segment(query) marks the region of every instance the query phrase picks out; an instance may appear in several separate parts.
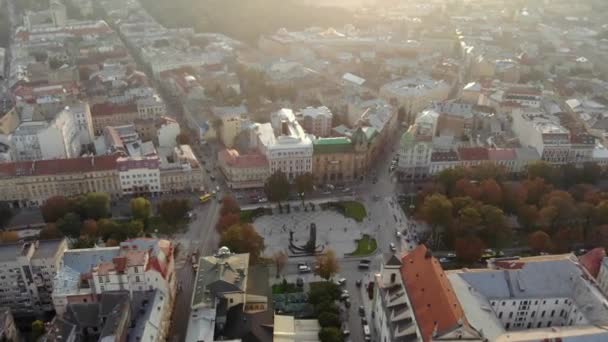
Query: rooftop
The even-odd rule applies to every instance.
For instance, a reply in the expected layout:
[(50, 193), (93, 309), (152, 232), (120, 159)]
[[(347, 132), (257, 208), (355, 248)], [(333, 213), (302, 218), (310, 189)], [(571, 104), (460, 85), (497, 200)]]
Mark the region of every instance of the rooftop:
[(434, 80), (430, 78), (426, 77), (413, 77), (395, 81), (382, 86), (383, 89), (392, 93), (397, 94), (401, 96), (414, 96), (419, 95), (427, 91), (440, 87), (449, 87), (445, 81), (441, 80)]
[(353, 147), (350, 139), (346, 137), (333, 137), (331, 138), (321, 138), (313, 140), (313, 149), (315, 154), (320, 153), (324, 154), (339, 153), (348, 153), (353, 151)]
[(24, 161), (4, 163), (0, 163), (0, 177), (33, 176), (61, 174), (76, 173), (82, 173), (106, 170), (112, 170), (116, 169), (116, 156), (109, 155), (107, 156), (101, 156), (85, 157), (62, 159), (40, 160), (36, 161)]

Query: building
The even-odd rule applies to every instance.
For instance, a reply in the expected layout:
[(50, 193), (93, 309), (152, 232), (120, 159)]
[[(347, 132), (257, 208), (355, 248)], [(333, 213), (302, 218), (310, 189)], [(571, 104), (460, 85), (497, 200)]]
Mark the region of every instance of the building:
[(418, 339), (424, 341), (460, 340), (475, 341), (486, 341), (484, 335), (487, 334), (485, 327), (476, 326), (470, 322), (464, 311), (452, 285), (443, 270), (439, 262), (424, 245), (420, 245), (413, 251), (402, 257), (400, 273), (413, 316), (417, 326)]
[(156, 195), (160, 194), (161, 190), (160, 173), (160, 158), (157, 156), (150, 156), (148, 157), (119, 157), (116, 161), (116, 166), (118, 170), (118, 174), (120, 179), (121, 193), (129, 195), (141, 195), (145, 194)]
[(317, 319), (295, 319), (291, 316), (280, 315), (274, 314), (273, 335), (273, 342), (319, 342), (318, 335), (321, 328)]
[(519, 258), (490, 259), (486, 269), (447, 271), (444, 278), (448, 280), (452, 287), (470, 324), (483, 333), (485, 338), (491, 341), (530, 341), (544, 339), (551, 336), (552, 340), (574, 341), (578, 335), (579, 340), (604, 340), (608, 333), (593, 328), (606, 325), (608, 318), (608, 302), (599, 288), (573, 254)]
[(283, 172), (291, 182), (299, 175), (312, 172), (313, 145), (310, 136), (304, 132), (302, 126), (298, 123), (292, 110), (284, 108), (272, 114), (270, 124), (254, 124), (251, 130), (251, 134), (252, 146), (256, 146), (259, 152), (266, 156), (269, 162), (271, 174), (279, 170)]
[(379, 341), (392, 341), (397, 342), (412, 341), (416, 341), (420, 335), (411, 304), (408, 297), (405, 293), (405, 289), (401, 275), (402, 262), (396, 255), (390, 254), (385, 256), (381, 266), (380, 272), (374, 275), (374, 293), (372, 310), (375, 312), (372, 323), (374, 325)]
[(171, 148), (161, 148), (160, 163), (159, 167), (160, 173), (160, 189), (163, 193), (167, 193), (179, 191), (197, 191), (203, 189), (204, 181), (203, 169), (189, 145), (181, 145)]
[(52, 296), (53, 304), (56, 312), (61, 315), (66, 312), (69, 304), (82, 303), (97, 303), (100, 295), (111, 291), (127, 291), (131, 297), (138, 291), (158, 290), (169, 298), (171, 306), (175, 295), (176, 284), (173, 252), (175, 248), (169, 240), (146, 238), (139, 238), (125, 241), (115, 247), (98, 247), (83, 249), (67, 250), (61, 259), (53, 282), (54, 290)]
[(158, 342), (166, 340), (170, 323), (171, 307), (169, 297), (157, 289), (150, 291), (136, 291), (131, 294), (127, 291), (110, 291), (100, 294), (98, 301), (90, 303), (69, 303), (63, 315), (55, 317), (47, 329), (47, 334), (42, 337), (43, 341), (63, 342), (88, 340), (105, 341), (109, 340), (118, 341), (137, 341)]
[(50, 121), (24, 121), (17, 127), (10, 137), (11, 146), (13, 160), (21, 161), (26, 160), (54, 159), (71, 158), (79, 157), (82, 151), (82, 145), (92, 142), (92, 128), (90, 112), (87, 104), (81, 104), (73, 108), (68, 107), (56, 114), (54, 118)]
[(343, 137), (336, 137), (332, 138), (322, 138), (313, 140), (313, 162), (312, 173), (316, 184), (341, 184), (345, 182), (351, 182), (360, 178), (365, 172), (356, 168), (355, 165), (362, 165), (362, 163), (356, 163), (357, 156), (352, 142), (349, 138)]
[(53, 311), (51, 296), (53, 289), (53, 278), (59, 266), (60, 261), (68, 245), (65, 239), (51, 240), (12, 243), (0, 245), (0, 286), (2, 290), (0, 294), (0, 306), (9, 308), (15, 316), (26, 316), (30, 317)]
[(96, 104), (91, 107), (91, 111), (93, 124), (93, 128), (95, 135), (99, 135), (106, 126), (118, 126), (131, 124), (139, 117), (137, 105), (135, 104), (120, 104), (122, 105), (107, 103), (103, 103), (99, 104)]
[[(272, 329), (264, 328), (264, 325), (272, 325), (273, 311), (269, 306), (268, 295), (268, 270), (264, 268), (266, 272), (259, 268), (253, 269), (249, 266), (249, 254), (235, 254), (225, 247), (221, 247), (216, 255), (200, 258), (193, 291), (191, 306), (191, 310), (186, 338), (186, 342), (225, 340), (223, 339), (240, 339), (246, 336), (253, 341), (272, 341), (273, 336)], [(260, 281), (266, 285), (262, 290), (259, 285)]]
[(139, 98), (136, 102), (138, 117), (142, 119), (155, 118), (167, 115), (167, 110), (166, 105), (162, 99), (157, 95), (140, 99)]
[(319, 107), (307, 107), (297, 112), (296, 117), (298, 121), (305, 131), (317, 137), (327, 137), (331, 135), (332, 123), (333, 115), (329, 108), (325, 106), (321, 106)]
[(116, 156), (105, 156), (47, 160), (0, 163), (0, 200), (8, 202), (12, 207), (17, 208), (41, 205), (48, 197), (60, 195), (68, 197), (85, 194), (89, 192), (104, 192), (115, 198), (122, 194), (121, 186), (118, 176)]
[(246, 154), (239, 154), (238, 150), (230, 149), (225, 149), (218, 152), (218, 165), (227, 182), (228, 186), (232, 189), (257, 188), (261, 188), (270, 175), (270, 168), (267, 158), (263, 155), (258, 153)]
[(242, 105), (237, 107), (214, 107), (212, 111), (214, 116), (221, 121), (219, 128), (219, 136), (223, 144), (228, 148), (232, 148), (239, 133), (241, 132), (243, 124), (247, 121), (247, 109)]
[(569, 131), (558, 123), (551, 117), (545, 114), (536, 114), (525, 112), (521, 110), (517, 110), (512, 113), (513, 122), (512, 129), (523, 147), (531, 147), (535, 149), (544, 161), (555, 164), (562, 164), (570, 162), (571, 154), (571, 140)]
[(451, 88), (449, 84), (442, 80), (435, 80), (425, 76), (402, 79), (383, 85), (380, 90), (380, 96), (391, 104), (403, 109), (407, 115), (415, 115), (423, 110), (427, 107), (434, 101), (442, 101), (447, 99)]
[(417, 179), (424, 178), (428, 175), (433, 151), (433, 138), (436, 134), (439, 114), (432, 110), (426, 110), (417, 117), (414, 124), (402, 135), (400, 145), (398, 165), (401, 179)]

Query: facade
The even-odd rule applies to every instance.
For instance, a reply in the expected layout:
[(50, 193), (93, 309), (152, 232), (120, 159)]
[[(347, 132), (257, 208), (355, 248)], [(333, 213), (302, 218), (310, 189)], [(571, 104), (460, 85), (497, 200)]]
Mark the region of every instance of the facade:
[(121, 187), (119, 182), (116, 158), (115, 156), (99, 156), (97, 157), (86, 157), (67, 159), (61, 159), (4, 163), (0, 164), (0, 200), (8, 202), (12, 207), (25, 207), (41, 205), (47, 198), (58, 195), (68, 196), (74, 196), (96, 191), (108, 193), (112, 197), (121, 196)]
[(118, 126), (131, 124), (139, 117), (137, 105), (135, 104), (126, 104), (122, 105), (107, 103), (92, 105), (91, 110), (93, 125), (93, 129), (96, 135), (100, 134), (106, 126)]
[(157, 95), (137, 100), (136, 103), (138, 117), (142, 119), (155, 118), (167, 115), (167, 111), (166, 106), (163, 100)]
[(255, 144), (260, 152), (265, 155), (269, 162), (271, 174), (280, 169), (291, 182), (299, 175), (312, 172), (313, 145), (310, 136), (305, 133), (303, 129), (297, 121), (292, 110), (288, 109), (283, 109), (272, 114), (271, 119), (271, 124), (256, 125), (252, 131), (254, 135)]
[(312, 173), (315, 183), (320, 184), (339, 184), (345, 182), (350, 182), (357, 179), (363, 174), (361, 170), (356, 170), (355, 165), (356, 154), (351, 139), (344, 137), (338, 137), (334, 138), (322, 138), (313, 140), (313, 164)]
[(116, 160), (122, 194), (132, 195), (149, 194), (155, 195), (161, 193), (160, 170), (160, 158), (157, 156), (149, 157), (121, 157)]
[(160, 188), (162, 192), (167, 193), (175, 191), (196, 191), (202, 189), (204, 184), (204, 180), (203, 169), (189, 145), (180, 145), (169, 149), (171, 152), (167, 155), (160, 156)]
[(571, 153), (571, 143), (570, 132), (559, 124), (546, 115), (527, 113), (521, 110), (517, 110), (512, 113), (513, 122), (512, 127), (513, 131), (519, 139), (522, 146), (535, 148), (542, 160), (555, 164), (563, 164), (570, 161)]
[(270, 170), (268, 161), (264, 155), (260, 154), (245, 154), (241, 155), (238, 151), (231, 149), (224, 149), (218, 153), (218, 165), (222, 173), (225, 177), (228, 185), (231, 189), (258, 188), (263, 187), (265, 181), (270, 175)]
[(243, 123), (246, 122), (247, 109), (243, 106), (237, 107), (214, 107), (213, 112), (214, 116), (222, 122), (219, 128), (219, 136), (223, 144), (228, 148), (232, 148), (239, 133), (241, 132)]
[(60, 111), (50, 122), (44, 121), (24, 121), (16, 128), (10, 138), (12, 155), (13, 159), (17, 161), (32, 160), (66, 158), (74, 158), (80, 156), (83, 142), (88, 143), (92, 141), (89, 117), (88, 107), (83, 104), (82, 110), (74, 111), (68, 109)]
[(67, 247), (67, 243), (64, 239), (54, 240), (37, 241), (22, 243), (13, 243), (0, 245), (0, 250), (2, 257), (0, 264), (0, 286), (3, 290), (0, 294), (0, 305), (10, 308), (14, 316), (32, 316), (53, 311), (51, 296), (53, 289), (53, 278), (59, 266), (60, 261)]
[(380, 88), (380, 96), (392, 104), (404, 109), (410, 115), (418, 113), (425, 109), (432, 101), (442, 101), (447, 99), (451, 88), (449, 84), (442, 80), (436, 80), (426, 77), (415, 77), (411, 78), (403, 79), (386, 84)]
[(428, 175), (433, 151), (433, 138), (436, 133), (439, 114), (432, 110), (428, 110), (421, 113), (412, 126), (401, 137), (398, 166), (401, 174), (401, 178), (409, 179), (424, 178)]
[(117, 247), (99, 247), (84, 249), (67, 250), (60, 261), (53, 283), (54, 287), (52, 302), (57, 313), (64, 314), (70, 304), (81, 303), (94, 303), (98, 301), (98, 295), (106, 292), (117, 291), (127, 291), (131, 297), (138, 291), (158, 290), (169, 298), (171, 306), (175, 295), (176, 284), (173, 253), (175, 248), (169, 240), (146, 238), (138, 238), (123, 242)]
[(316, 137), (327, 137), (331, 135), (332, 123), (333, 115), (329, 108), (325, 106), (318, 107), (308, 107), (303, 109), (296, 113), (297, 120), (307, 133), (314, 135)]

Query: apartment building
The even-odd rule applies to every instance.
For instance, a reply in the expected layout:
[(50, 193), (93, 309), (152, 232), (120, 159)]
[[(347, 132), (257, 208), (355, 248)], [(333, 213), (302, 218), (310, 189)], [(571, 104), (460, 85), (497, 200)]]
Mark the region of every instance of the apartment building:
[(239, 106), (237, 107), (214, 107), (212, 110), (214, 117), (221, 121), (219, 129), (219, 138), (226, 148), (231, 148), (234, 146), (236, 138), (241, 131), (243, 125), (247, 120), (247, 109), (243, 106)]
[(17, 162), (0, 163), (0, 200), (5, 201), (15, 208), (41, 205), (47, 198), (58, 195), (73, 196), (95, 191), (108, 193), (111, 197), (118, 197), (122, 193), (118, 175), (116, 156), (104, 156)]
[(52, 301), (57, 314), (65, 314), (69, 304), (82, 303), (97, 303), (100, 294), (113, 291), (127, 291), (132, 298), (136, 291), (158, 290), (167, 295), (172, 304), (175, 294), (176, 284), (173, 253), (175, 248), (170, 241), (161, 239), (147, 238), (138, 238), (123, 242), (117, 247), (98, 247), (83, 249), (66, 250), (60, 261), (54, 281), (54, 290), (52, 296)]
[(189, 145), (180, 145), (172, 148), (161, 148), (160, 160), (159, 168), (160, 172), (160, 188), (163, 193), (168, 193), (176, 191), (196, 191), (202, 189), (204, 184), (204, 180), (203, 169)]
[(138, 117), (144, 119), (152, 118), (156, 118), (167, 115), (167, 110), (166, 105), (162, 99), (157, 95), (140, 99), (139, 98), (136, 102)]
[(17, 316), (32, 316), (53, 311), (51, 296), (53, 289), (53, 280), (64, 252), (67, 248), (67, 242), (63, 239), (51, 240), (12, 243), (0, 245), (0, 305), (10, 308), (13, 314)]
[(313, 140), (313, 164), (312, 173), (316, 184), (340, 184), (344, 182), (350, 182), (359, 179), (365, 172), (356, 168), (356, 162), (357, 156), (352, 142), (349, 138), (343, 137), (337, 137), (333, 138), (322, 138)]
[(56, 114), (54, 118), (50, 121), (24, 121), (18, 126), (10, 137), (12, 157), (15, 161), (66, 158), (74, 158), (80, 156), (83, 144), (89, 144), (92, 140), (92, 127), (90, 111), (87, 104), (80, 104), (73, 108), (68, 107)]
[(423, 110), (434, 101), (442, 101), (447, 99), (450, 91), (451, 87), (448, 83), (442, 80), (434, 80), (426, 76), (421, 76), (398, 80), (384, 85), (380, 88), (380, 96), (390, 103), (404, 109), (406, 113), (415, 115)]
[(253, 154), (240, 154), (237, 150), (231, 149), (225, 149), (218, 152), (218, 165), (222, 173), (226, 178), (228, 186), (232, 189), (257, 188), (263, 187), (265, 181), (270, 175), (270, 167), (267, 159), (264, 155), (257, 153)]
[(329, 108), (325, 106), (318, 107), (307, 107), (299, 111), (295, 114), (298, 121), (307, 133), (314, 135), (316, 137), (327, 137), (331, 135), (332, 123), (333, 115)]
[(402, 135), (400, 143), (398, 168), (399, 167), (401, 177), (406, 179), (423, 178), (427, 176), (431, 162), (431, 158), (433, 153), (433, 138), (436, 134), (439, 114), (432, 110), (426, 110), (418, 117), (413, 125)]
[(157, 156), (151, 156), (149, 157), (121, 157), (116, 160), (116, 165), (118, 172), (122, 194), (134, 195), (147, 194), (157, 195), (161, 192), (160, 171), (160, 158)]
[(560, 125), (556, 119), (546, 114), (519, 110), (515, 110), (512, 114), (513, 121), (512, 126), (513, 131), (519, 139), (522, 146), (535, 148), (538, 153), (544, 161), (555, 164), (563, 164), (571, 161), (571, 140), (569, 130)]
[(137, 105), (135, 104), (119, 104), (104, 103), (100, 104), (96, 104), (91, 107), (94, 134), (99, 136), (106, 126), (118, 126), (131, 124), (139, 117)]

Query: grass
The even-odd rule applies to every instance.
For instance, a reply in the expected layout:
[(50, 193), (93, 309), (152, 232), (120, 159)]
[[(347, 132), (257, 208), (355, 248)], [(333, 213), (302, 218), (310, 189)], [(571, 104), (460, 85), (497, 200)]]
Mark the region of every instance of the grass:
[(297, 293), (302, 292), (302, 288), (297, 287), (297, 285), (293, 283), (278, 283), (280, 284), (276, 284), (272, 285), (272, 294), (278, 294)]
[(268, 210), (262, 207), (259, 208), (247, 210), (241, 210), (240, 213), (240, 221), (243, 223), (253, 223), (254, 220), (259, 217), (265, 215), (272, 214), (272, 210)]
[(365, 207), (362, 203), (355, 201), (343, 201), (336, 204), (343, 209), (343, 214), (347, 217), (352, 218), (358, 222), (362, 222), (367, 215)]
[(375, 252), (377, 248), (377, 243), (375, 239), (366, 234), (361, 237), (363, 238), (357, 240), (357, 246), (355, 251), (349, 254), (351, 256), (366, 256), (371, 254)]
[(146, 231), (151, 233), (157, 230), (159, 234), (171, 235), (184, 229), (187, 225), (187, 220), (180, 221), (174, 225), (169, 224), (163, 220), (160, 216), (154, 216), (149, 219), (148, 227)]

